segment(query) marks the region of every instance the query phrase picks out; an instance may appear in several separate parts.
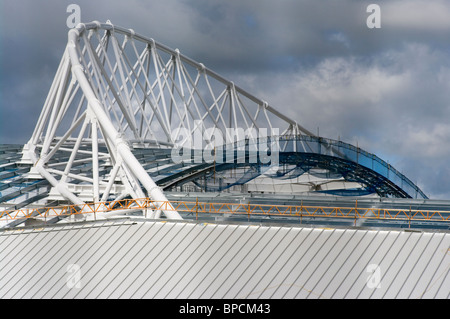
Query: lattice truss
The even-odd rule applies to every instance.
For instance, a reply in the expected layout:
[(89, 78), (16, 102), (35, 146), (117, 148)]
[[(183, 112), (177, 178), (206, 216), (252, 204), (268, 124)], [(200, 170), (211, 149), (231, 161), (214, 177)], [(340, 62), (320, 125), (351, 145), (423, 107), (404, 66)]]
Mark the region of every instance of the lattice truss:
[[(152, 147), (172, 147), (176, 144), (192, 147), (194, 143), (192, 138), (198, 131), (203, 133), (212, 128), (218, 129), (226, 136), (226, 129), (235, 128), (259, 130), (264, 127), (269, 133), (282, 126), (281, 134), (311, 134), (295, 122), (275, 110), (265, 102), (257, 98), (205, 67), (180, 53), (130, 30), (108, 24), (94, 23), (82, 24), (69, 32), (69, 41), (63, 56), (32, 137), (24, 149), (23, 162), (35, 165), (30, 174), (46, 178), (53, 186), (52, 194), (58, 194), (76, 204), (82, 204), (86, 200), (97, 202), (109, 199), (126, 197), (141, 198), (147, 195), (156, 200), (165, 200), (165, 196), (144, 170), (132, 151), (139, 148)], [(167, 212), (168, 218), (178, 218), (177, 214)], [(91, 194), (83, 199), (82, 193)]]

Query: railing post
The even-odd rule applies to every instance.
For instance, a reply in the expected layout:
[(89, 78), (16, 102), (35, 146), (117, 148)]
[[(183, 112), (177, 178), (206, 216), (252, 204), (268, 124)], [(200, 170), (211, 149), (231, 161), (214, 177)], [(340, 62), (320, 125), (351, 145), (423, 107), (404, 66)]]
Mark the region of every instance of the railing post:
[(408, 228), (412, 227), (411, 226), (411, 217), (412, 219), (411, 212), (411, 206), (410, 204), (409, 213), (409, 224)]
[(196, 197), (196, 222), (198, 219), (198, 197)]
[(302, 219), (303, 205), (303, 200), (301, 200), (301, 204), (300, 217), (301, 217), (300, 220), (300, 224), (302, 224)]

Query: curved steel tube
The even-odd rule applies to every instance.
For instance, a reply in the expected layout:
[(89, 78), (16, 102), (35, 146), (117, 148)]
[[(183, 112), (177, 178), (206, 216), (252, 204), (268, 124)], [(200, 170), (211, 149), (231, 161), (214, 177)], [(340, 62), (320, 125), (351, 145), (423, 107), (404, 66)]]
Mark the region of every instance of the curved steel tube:
[(107, 31), (112, 31), (129, 37), (151, 45), (155, 45), (156, 48), (167, 53), (175, 56), (179, 56), (181, 60), (197, 69), (201, 70), (218, 81), (228, 86), (234, 86), (235, 90), (255, 103), (266, 108), (266, 110), (293, 126), (306, 135), (314, 136), (316, 135), (300, 125), (295, 121), (276, 110), (265, 101), (258, 98), (236, 85), (232, 81), (228, 80), (204, 65), (182, 54), (176, 49), (175, 50), (155, 41), (154, 39), (146, 37), (134, 32), (134, 30), (125, 28), (107, 23), (101, 23), (97, 21), (94, 21), (89, 23), (81, 23), (74, 29), (69, 32), (69, 39), (71, 38), (70, 33), (76, 33), (77, 37), (73, 36), (74, 40), (83, 32), (87, 30), (98, 29), (103, 29)]

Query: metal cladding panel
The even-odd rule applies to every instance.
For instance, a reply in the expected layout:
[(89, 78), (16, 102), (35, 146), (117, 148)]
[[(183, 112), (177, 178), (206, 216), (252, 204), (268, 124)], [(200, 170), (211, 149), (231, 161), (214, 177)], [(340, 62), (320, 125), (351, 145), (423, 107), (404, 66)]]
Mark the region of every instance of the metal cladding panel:
[(30, 229), (4, 231), (0, 233), (0, 298), (178, 298), (231, 298), (299, 298), (439, 298), (448, 299), (450, 292), (449, 257), (450, 233), (352, 229), (312, 228), (292, 226), (246, 225), (119, 219), (114, 220)]
[(260, 258), (264, 258), (264, 262), (255, 260), (253, 267), (249, 267), (241, 274), (239, 280), (236, 285), (236, 291), (229, 298), (254, 298), (259, 293), (263, 291), (266, 287), (270, 287), (270, 279), (277, 275), (284, 264), (286, 260), (285, 256), (290, 254), (293, 250), (291, 249), (301, 231), (300, 229), (292, 228), (286, 228), (282, 230), (283, 240), (279, 242), (272, 241), (271, 246), (271, 250), (269, 255), (264, 254), (260, 254)]
[(173, 263), (175, 273), (162, 284), (160, 285), (158, 290), (154, 294), (155, 298), (177, 298), (185, 289), (190, 284), (198, 284), (198, 275), (203, 274), (208, 268), (209, 264), (217, 260), (217, 253), (222, 245), (227, 242), (230, 236), (236, 228), (225, 225), (217, 225), (214, 232), (212, 232), (208, 240), (203, 243), (201, 247), (191, 252), (184, 263)]
[(218, 239), (205, 253), (203, 259), (199, 261), (199, 266), (197, 269), (193, 268), (189, 269), (188, 275), (184, 277), (184, 280), (178, 282), (176, 285), (172, 286), (170, 293), (162, 297), (169, 298), (195, 298), (194, 296), (200, 294), (202, 290), (208, 287), (217, 274), (217, 268), (223, 265), (228, 261), (227, 252), (239, 249), (234, 245), (241, 243), (249, 226), (226, 225), (217, 227), (224, 227), (223, 231)]
[[(421, 293), (417, 287), (420, 287), (431, 280), (429, 271), (427, 271), (428, 267), (433, 267), (431, 263), (437, 260), (436, 258), (432, 258), (435, 254), (439, 254), (439, 249), (443, 241), (444, 241), (445, 235), (441, 233), (437, 233), (433, 234), (426, 234), (431, 237), (429, 242), (427, 244), (426, 248), (422, 252), (420, 257), (416, 260), (411, 272), (409, 273), (406, 272), (406, 278), (402, 286), (395, 297), (400, 298), (410, 298), (411, 295), (420, 295)], [(416, 274), (416, 280), (409, 280), (410, 276), (412, 273)]]

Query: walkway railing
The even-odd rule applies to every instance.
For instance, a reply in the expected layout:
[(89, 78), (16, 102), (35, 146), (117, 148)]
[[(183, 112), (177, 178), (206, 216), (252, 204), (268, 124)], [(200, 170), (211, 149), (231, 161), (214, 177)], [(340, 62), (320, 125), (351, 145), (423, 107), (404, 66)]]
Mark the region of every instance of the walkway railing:
[(356, 201), (354, 207), (345, 207), (294, 205), (277, 205), (242, 203), (218, 203), (191, 201), (154, 201), (147, 198), (141, 199), (126, 199), (115, 201), (77, 205), (23, 209), (0, 212), (0, 221), (11, 221), (32, 218), (45, 219), (56, 217), (63, 217), (86, 214), (92, 214), (96, 217), (106, 217), (112, 213), (124, 213), (141, 210), (146, 218), (149, 211), (168, 210), (172, 209), (180, 213), (190, 215), (198, 219), (206, 214), (228, 216), (245, 216), (252, 217), (275, 216), (306, 218), (326, 218), (354, 220), (355, 224), (359, 220), (378, 220), (436, 222), (450, 223), (450, 211), (436, 210), (431, 210), (376, 208), (366, 208), (358, 207)]
[[(301, 135), (292, 135), (288, 136), (280, 137), (280, 143), (286, 141), (291, 143), (286, 145), (292, 149), (293, 147), (293, 142), (298, 144), (296, 149), (301, 149), (302, 145), (301, 142), (306, 142), (310, 150), (304, 149), (302, 150), (306, 152), (311, 152), (322, 155), (335, 156), (354, 162), (371, 170), (389, 180), (400, 188), (412, 198), (428, 199), (421, 189), (403, 174), (394, 168), (394, 167), (377, 156), (352, 145), (344, 142), (321, 137)], [(324, 147), (325, 145), (329, 147)]]

